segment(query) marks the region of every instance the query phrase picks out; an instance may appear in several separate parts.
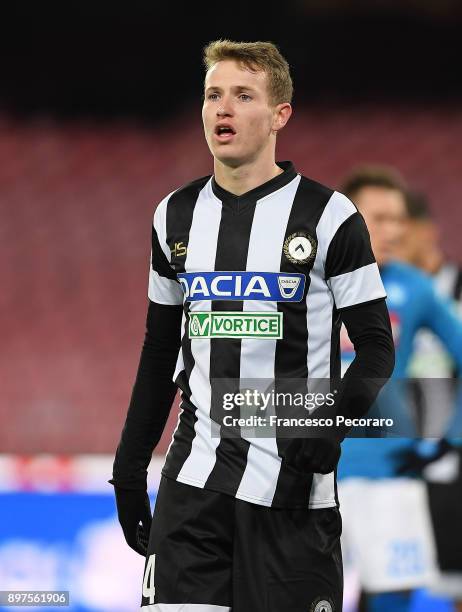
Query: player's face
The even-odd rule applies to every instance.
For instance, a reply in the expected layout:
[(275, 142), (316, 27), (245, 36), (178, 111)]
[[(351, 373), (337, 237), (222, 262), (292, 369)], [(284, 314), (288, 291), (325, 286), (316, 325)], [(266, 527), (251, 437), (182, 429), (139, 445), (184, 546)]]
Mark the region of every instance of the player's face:
[(372, 247), (379, 266), (396, 257), (404, 236), (406, 209), (404, 197), (399, 190), (371, 186), (362, 188), (353, 199), (365, 220), (370, 234)]
[(216, 159), (229, 166), (235, 167), (254, 161), (261, 153), (271, 145), (271, 138), (280, 127), (280, 107), (289, 107), (289, 104), (272, 106), (269, 99), (266, 73), (262, 71), (252, 71), (231, 60), (223, 60), (215, 64), (206, 74), (202, 116), (206, 140), (212, 154)]
[(438, 228), (432, 221), (424, 219), (420, 220), (407, 219), (405, 223), (405, 237), (400, 246), (398, 253), (398, 258), (403, 260), (416, 266), (421, 267), (425, 262), (428, 252), (438, 248), (439, 236)]

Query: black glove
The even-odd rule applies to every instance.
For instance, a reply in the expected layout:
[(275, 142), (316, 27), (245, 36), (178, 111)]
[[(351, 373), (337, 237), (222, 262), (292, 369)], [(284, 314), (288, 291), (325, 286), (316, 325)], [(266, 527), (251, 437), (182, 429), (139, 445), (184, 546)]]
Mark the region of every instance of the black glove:
[(146, 490), (135, 490), (125, 489), (115, 486), (115, 492), (118, 516), (126, 541), (131, 548), (143, 556), (146, 556), (152, 519), (149, 496)]
[(339, 440), (332, 438), (297, 438), (288, 442), (284, 455), (286, 462), (297, 470), (302, 472), (327, 474), (333, 471), (337, 465), (341, 454), (341, 448)]
[(422, 440), (416, 443), (411, 447), (394, 453), (394, 457), (396, 464), (395, 473), (399, 476), (421, 476), (423, 471), (428, 465), (441, 458), (453, 448), (449, 442), (444, 438), (440, 440)]

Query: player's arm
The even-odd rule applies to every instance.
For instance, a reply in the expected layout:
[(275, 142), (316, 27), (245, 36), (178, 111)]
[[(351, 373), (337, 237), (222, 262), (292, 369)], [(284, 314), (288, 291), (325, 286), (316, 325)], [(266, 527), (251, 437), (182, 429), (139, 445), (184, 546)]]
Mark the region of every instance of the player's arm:
[[(381, 388), (392, 373), (394, 366), (394, 346), (390, 321), (385, 299), (386, 295), (372, 250), (368, 231), (363, 218), (359, 212), (354, 212), (338, 229), (331, 241), (327, 252), (325, 268), (337, 309), (355, 349), (355, 357), (349, 367), (340, 383), (336, 404), (336, 414), (347, 417), (360, 418), (367, 413)], [(343, 435), (348, 431), (344, 428)]]
[[(335, 232), (325, 250), (325, 277), (331, 289), (336, 308), (354, 345), (355, 357), (342, 380), (338, 380), (335, 406), (330, 409), (323, 406), (313, 414), (317, 417), (335, 417), (341, 415), (347, 418), (363, 416), (370, 408), (382, 386), (391, 375), (394, 367), (394, 347), (390, 322), (385, 300), (386, 296), (370, 243), (369, 235), (364, 220), (344, 196), (340, 196), (339, 206), (352, 207), (351, 213)], [(334, 469), (340, 455), (340, 444), (349, 429), (344, 427), (328, 431), (325, 438), (312, 438), (289, 445), (289, 451), (286, 455), (287, 460), (300, 469), (316, 472), (328, 473)]]
[(180, 332), (182, 313), (182, 307), (177, 305), (163, 305), (149, 300), (144, 341), (127, 414), (114, 462), (112, 484), (125, 489), (147, 490), (147, 470), (152, 454), (162, 435), (177, 389), (172, 379), (180, 345)]
[(425, 296), (426, 302), (422, 311), (424, 317), (423, 324), (430, 329), (438, 336), (443, 343), (453, 359), (459, 371), (462, 371), (462, 322), (449, 300), (437, 294), (430, 280), (428, 280), (427, 289)]
[[(438, 336), (446, 348), (453, 359), (460, 377), (460, 372), (462, 372), (462, 322), (456, 311), (456, 305), (450, 300), (439, 295), (436, 291), (432, 283), (428, 281), (426, 305), (423, 310), (425, 317), (424, 324)], [(446, 429), (445, 436), (449, 438), (460, 438), (460, 434), (462, 430), (462, 390), (459, 378), (459, 386), (455, 398), (453, 414), (447, 425)], [(446, 449), (444, 440), (442, 441), (434, 442), (434, 451), (436, 457), (442, 449)], [(431, 446), (427, 443), (427, 447)]]
[[(422, 317), (420, 324), (430, 329), (443, 343), (455, 362), (458, 372), (462, 371), (462, 323), (456, 312), (455, 305), (447, 298), (441, 296), (437, 293), (431, 280), (422, 275), (421, 309)], [(421, 476), (425, 469), (432, 463), (438, 460), (453, 449), (450, 442), (451, 438), (459, 439), (462, 429), (462, 390), (459, 383), (459, 389), (455, 396), (453, 415), (447, 424), (444, 437), (440, 439), (430, 438), (415, 441), (411, 446), (395, 453), (395, 460), (397, 464), (397, 475), (404, 475)], [(439, 406), (434, 406), (436, 411)]]
[[(335, 414), (348, 418), (361, 418), (368, 412), (382, 387), (393, 372), (394, 364), (394, 347), (391, 326), (387, 307), (384, 299), (376, 302), (366, 303), (349, 308), (341, 312), (341, 316), (354, 347), (355, 357), (348, 368), (338, 387), (337, 400), (335, 406)], [(342, 426), (337, 433), (341, 440), (346, 436), (351, 427)]]
[(128, 545), (141, 554), (145, 555), (151, 520), (151, 514), (147, 488), (147, 469), (154, 449), (161, 437), (176, 393), (176, 387), (172, 379), (180, 345), (180, 335), (182, 315), (182, 291), (170, 263), (170, 253), (165, 241), (165, 207), (168, 201), (164, 200), (156, 210), (152, 231), (152, 247), (150, 263), (146, 333), (125, 423), (115, 457), (111, 482), (115, 487), (118, 514)]

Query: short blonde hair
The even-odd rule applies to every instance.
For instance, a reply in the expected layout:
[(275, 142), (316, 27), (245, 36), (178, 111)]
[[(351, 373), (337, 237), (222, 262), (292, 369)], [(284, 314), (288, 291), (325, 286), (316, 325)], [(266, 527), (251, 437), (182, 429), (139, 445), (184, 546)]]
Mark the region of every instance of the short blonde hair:
[(218, 62), (224, 60), (234, 60), (240, 64), (252, 70), (262, 70), (267, 74), (268, 82), (268, 90), (270, 102), (275, 105), (292, 101), (293, 91), (293, 86), (288, 63), (282, 55), (276, 45), (270, 42), (238, 42), (220, 39), (209, 43), (204, 49), (203, 61), (207, 72)]

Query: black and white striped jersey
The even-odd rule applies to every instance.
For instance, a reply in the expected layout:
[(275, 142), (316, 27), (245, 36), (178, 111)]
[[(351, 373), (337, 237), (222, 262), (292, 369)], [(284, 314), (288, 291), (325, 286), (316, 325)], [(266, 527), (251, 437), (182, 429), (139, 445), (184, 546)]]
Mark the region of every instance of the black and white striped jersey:
[[(213, 381), (221, 379), (327, 379), (340, 374), (339, 335), (342, 309), (386, 298), (364, 220), (351, 201), (343, 195), (297, 173), (291, 162), (280, 162), (283, 173), (239, 197), (219, 187), (213, 176), (201, 178), (171, 193), (157, 207), (154, 214), (148, 296), (151, 301), (166, 305), (183, 304), (182, 340), (174, 378), (182, 393), (181, 411), (163, 470), (164, 475), (190, 485), (230, 494), (246, 501), (267, 506), (324, 508), (337, 505), (335, 474), (301, 474), (284, 463), (276, 437), (220, 437), (219, 408)], [(219, 434), (211, 435), (213, 425)]]

